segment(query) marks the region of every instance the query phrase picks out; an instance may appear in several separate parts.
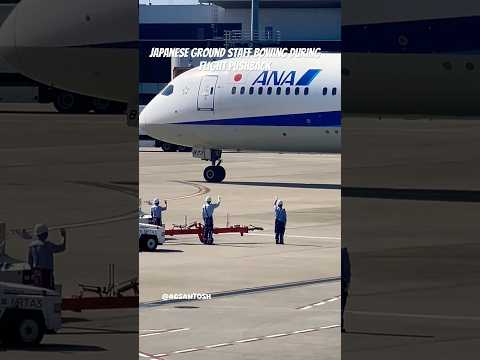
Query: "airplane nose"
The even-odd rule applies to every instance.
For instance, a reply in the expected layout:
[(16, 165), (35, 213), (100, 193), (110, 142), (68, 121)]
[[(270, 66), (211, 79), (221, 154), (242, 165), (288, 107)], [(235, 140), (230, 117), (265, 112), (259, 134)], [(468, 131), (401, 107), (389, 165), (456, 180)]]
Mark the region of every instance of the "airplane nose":
[(150, 124), (152, 123), (150, 118), (151, 116), (149, 106), (147, 105), (141, 110), (139, 118), (139, 128), (141, 133), (149, 135), (149, 122)]
[(144, 111), (141, 111), (139, 117), (139, 128), (140, 132), (145, 133), (147, 129), (147, 123), (145, 118), (144, 115), (142, 115)]

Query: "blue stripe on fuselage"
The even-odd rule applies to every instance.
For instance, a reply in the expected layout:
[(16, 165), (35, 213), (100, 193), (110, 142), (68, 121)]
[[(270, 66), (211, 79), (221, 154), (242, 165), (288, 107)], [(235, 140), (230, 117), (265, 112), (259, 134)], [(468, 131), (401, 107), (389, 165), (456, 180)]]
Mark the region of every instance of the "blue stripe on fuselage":
[(285, 126), (308, 127), (341, 127), (341, 111), (332, 111), (330, 112), (324, 112), (300, 114), (292, 114), (268, 116), (250, 117), (226, 119), (190, 121), (178, 123), (173, 123), (176, 125), (225, 125), (248, 126)]
[(322, 70), (318, 69), (310, 69), (300, 78), (296, 85), (297, 86), (309, 86), (311, 83), (320, 72)]

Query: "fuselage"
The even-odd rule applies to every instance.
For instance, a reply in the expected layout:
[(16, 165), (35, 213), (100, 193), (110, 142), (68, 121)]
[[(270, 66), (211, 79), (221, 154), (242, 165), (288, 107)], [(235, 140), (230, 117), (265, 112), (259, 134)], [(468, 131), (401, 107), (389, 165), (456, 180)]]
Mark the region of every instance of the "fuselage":
[[(151, 137), (167, 142), (199, 148), (294, 152), (339, 152), (341, 141), (341, 55), (324, 53), (312, 58), (294, 58), (256, 59), (271, 64), (270, 69), (245, 71), (229, 70), (212, 71), (195, 68), (184, 73), (176, 78), (144, 108), (140, 116), (140, 128)], [(252, 61), (248, 58), (222, 60), (217, 63)]]

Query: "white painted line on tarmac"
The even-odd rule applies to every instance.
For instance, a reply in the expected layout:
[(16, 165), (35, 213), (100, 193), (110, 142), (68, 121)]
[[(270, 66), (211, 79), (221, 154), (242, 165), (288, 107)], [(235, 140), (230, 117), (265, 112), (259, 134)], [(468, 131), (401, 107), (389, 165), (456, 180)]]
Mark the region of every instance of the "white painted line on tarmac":
[(292, 334), (298, 334), (310, 332), (317, 331), (317, 329), (315, 328), (311, 328), (309, 329), (308, 329), (293, 331)]
[(255, 341), (260, 340), (260, 338), (249, 338), (251, 339), (246, 339), (234, 341), (237, 343), (245, 343)]
[(328, 329), (340, 327), (340, 325), (336, 324), (315, 328), (310, 328), (298, 330), (286, 333), (278, 333), (264, 336), (238, 340), (230, 342), (216, 344), (199, 347), (195, 348), (191, 348), (180, 350), (174, 351), (170, 353), (164, 353), (153, 355), (148, 356), (143, 353), (139, 356), (147, 358), (148, 357), (153, 360), (157, 357), (162, 357), (171, 355), (188, 353), (198, 351), (218, 348), (238, 344), (242, 344), (257, 341), (272, 339), (281, 337), (318, 331), (324, 329)]
[(221, 343), (219, 344), (204, 346), (207, 350), (208, 349), (220, 347), (231, 345), (233, 344), (231, 343)]
[(338, 325), (325, 326), (319, 328), (321, 329), (327, 329), (340, 327), (341, 326), (337, 324)]
[(169, 333), (174, 333), (178, 332), (187, 331), (191, 329), (189, 328), (182, 328), (178, 329), (170, 330)]
[(159, 332), (144, 334), (140, 335), (140, 337), (148, 337), (157, 335), (166, 333), (164, 330), (163, 332)]
[(326, 304), (332, 302), (339, 300), (341, 297), (339, 296), (338, 296), (331, 298), (322, 300), (322, 301), (304, 306), (296, 309), (300, 310), (307, 310), (317, 306), (321, 306)]
[[(181, 328), (177, 329), (171, 329), (153, 330), (150, 331), (154, 331), (145, 334), (141, 334), (140, 337), (148, 337), (153, 336), (170, 333), (174, 333), (183, 331), (187, 331), (191, 329), (189, 328)], [(144, 331), (146, 331), (145, 329)]]
[(280, 334), (276, 334), (265, 336), (265, 338), (273, 338), (280, 337), (288, 335), (287, 333), (278, 333)]
[(173, 353), (175, 354), (179, 354), (191, 352), (198, 351), (201, 349), (197, 348), (190, 348), (189, 349), (174, 351)]

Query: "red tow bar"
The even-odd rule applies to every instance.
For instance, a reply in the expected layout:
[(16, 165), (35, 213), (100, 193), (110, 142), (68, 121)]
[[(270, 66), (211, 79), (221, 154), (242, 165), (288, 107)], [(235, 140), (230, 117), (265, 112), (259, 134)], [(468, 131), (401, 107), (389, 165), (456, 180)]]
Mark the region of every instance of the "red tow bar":
[[(165, 229), (165, 235), (171, 236), (182, 235), (197, 235), (200, 241), (203, 243), (203, 225), (195, 222), (189, 226), (183, 227), (176, 227), (169, 229)], [(257, 230), (263, 230), (263, 228), (250, 225), (250, 226), (233, 225), (228, 227), (216, 227), (212, 230), (214, 234), (230, 233), (238, 233), (242, 236), (246, 233)]]

